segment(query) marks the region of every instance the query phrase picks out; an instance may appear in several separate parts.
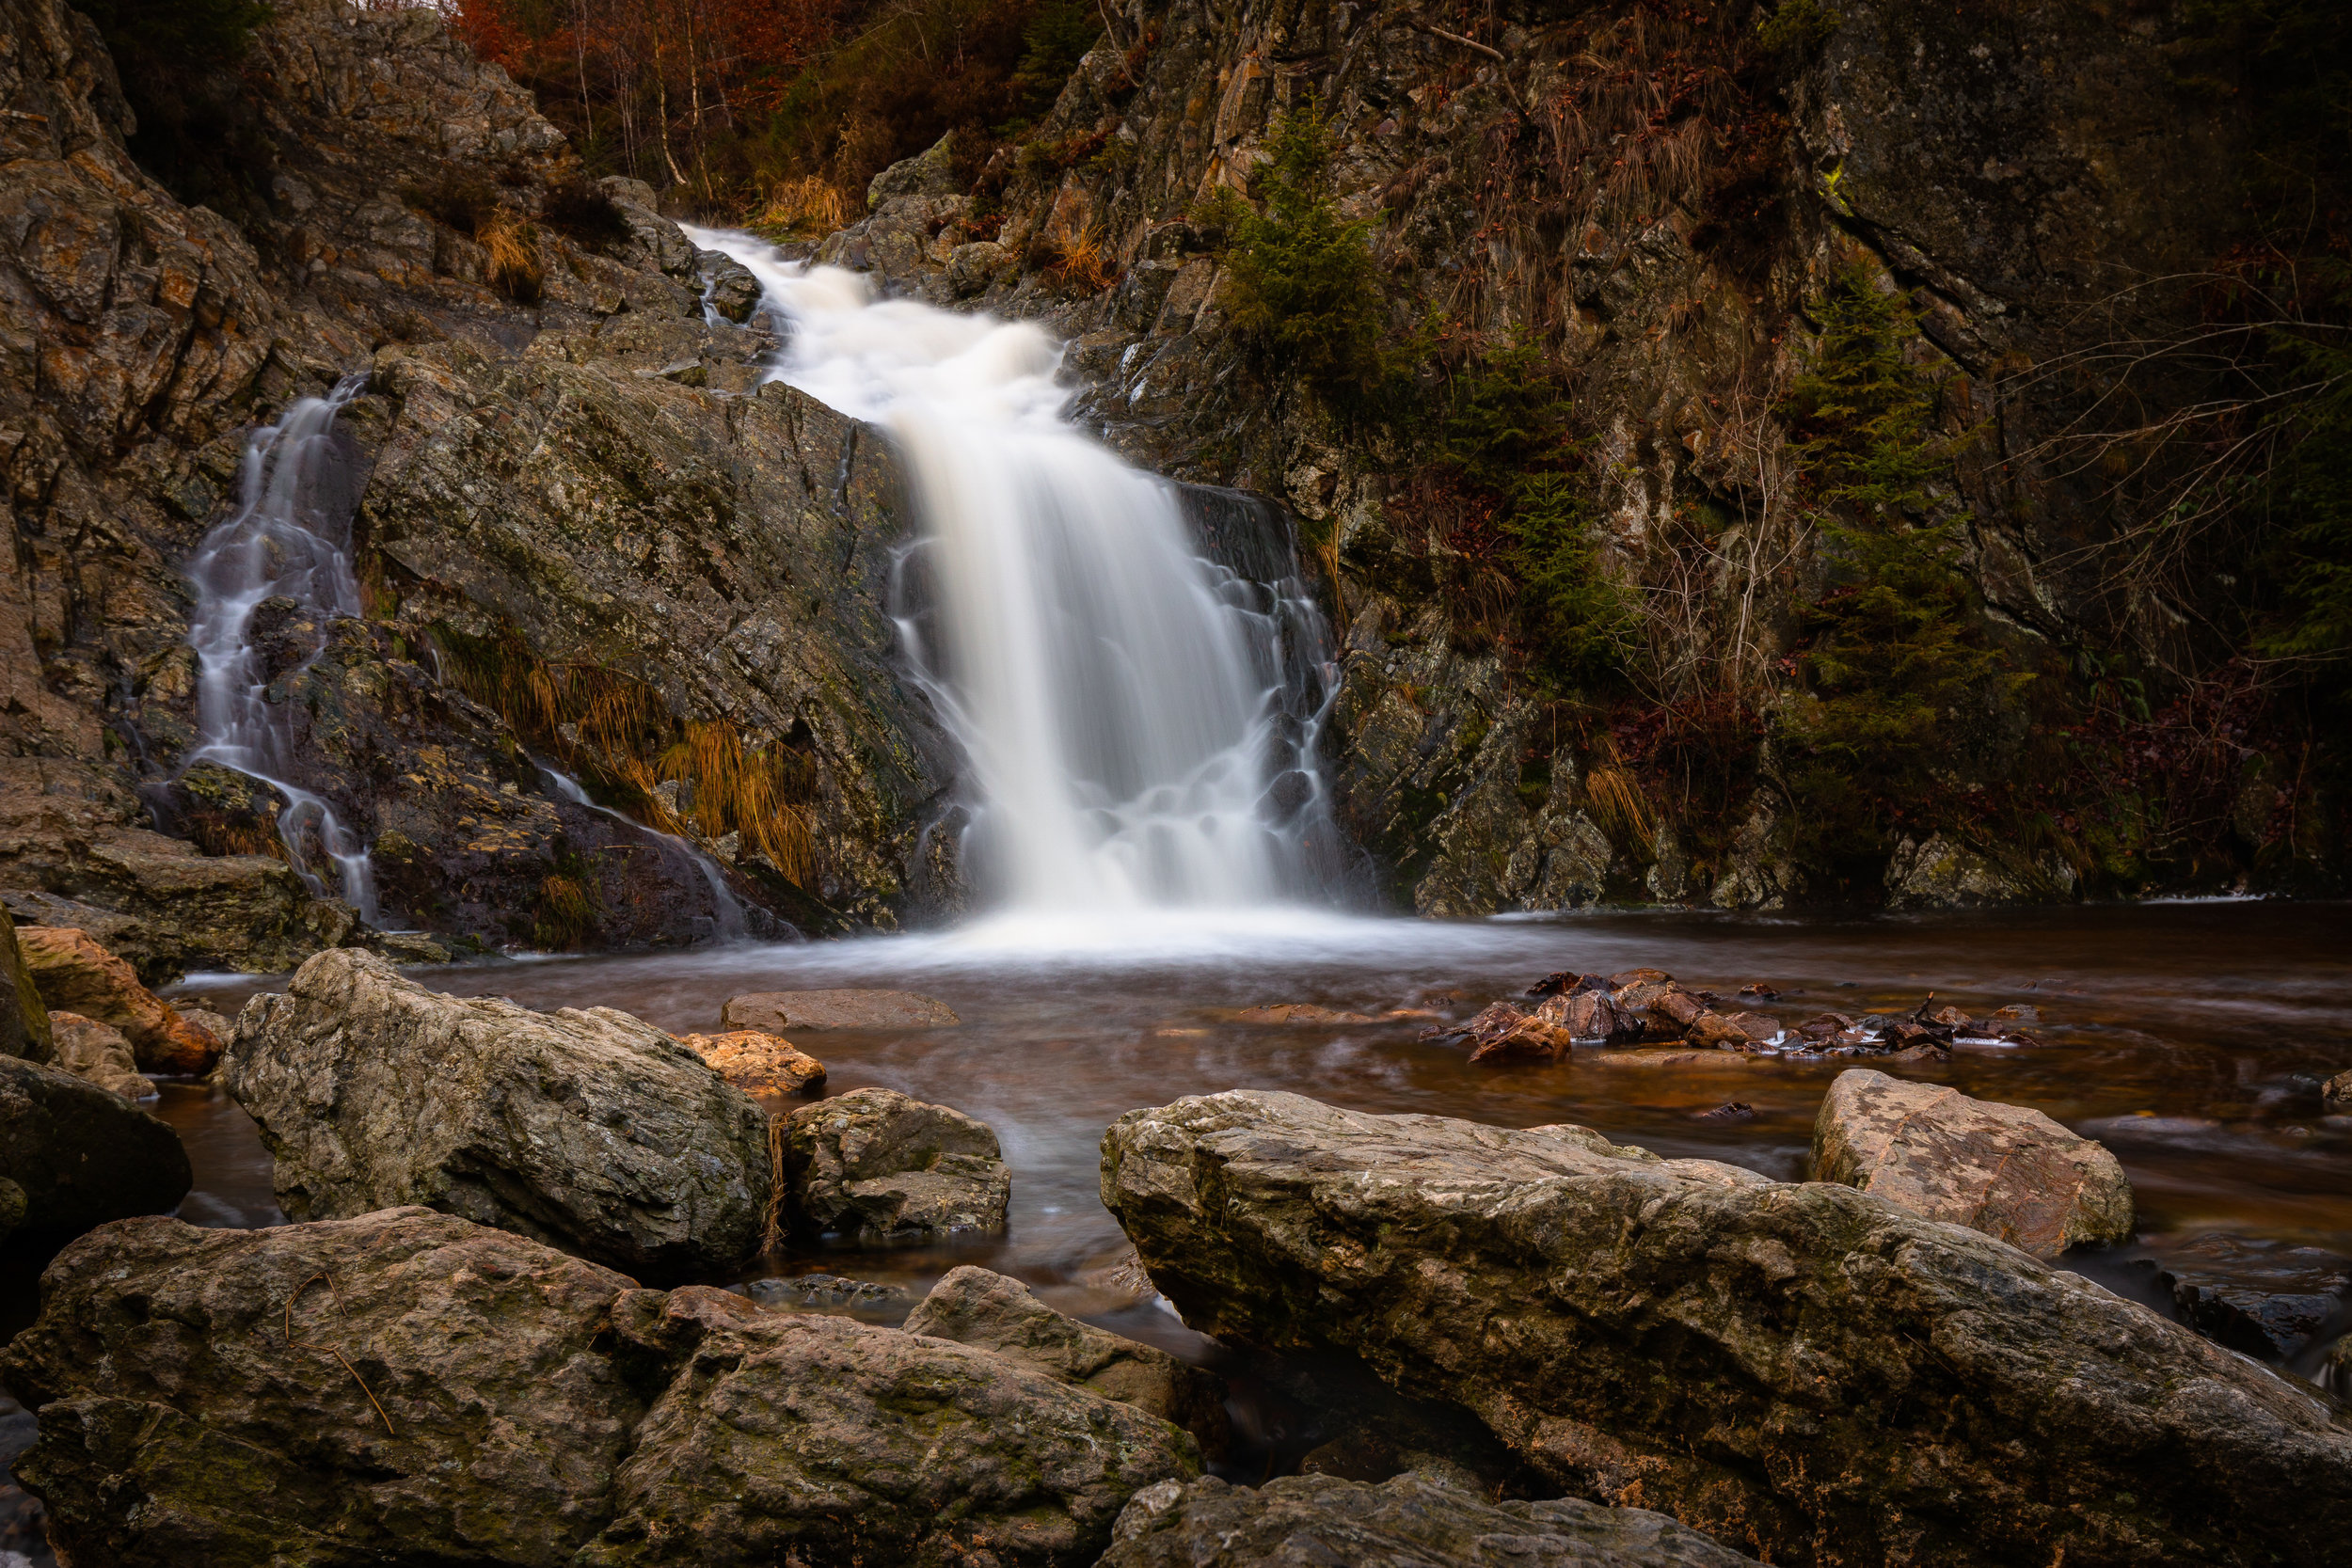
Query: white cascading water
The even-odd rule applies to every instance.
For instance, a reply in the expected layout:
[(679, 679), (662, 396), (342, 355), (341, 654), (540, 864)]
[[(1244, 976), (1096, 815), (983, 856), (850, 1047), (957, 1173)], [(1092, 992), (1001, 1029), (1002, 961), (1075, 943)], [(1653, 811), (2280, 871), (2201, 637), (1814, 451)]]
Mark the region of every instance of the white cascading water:
[(266, 699), (267, 683), (249, 634), (254, 612), (267, 599), (286, 596), (322, 618), (360, 614), (359, 592), (349, 559), (350, 472), (333, 439), (334, 419), (366, 382), (363, 373), (344, 377), (326, 398), (300, 398), (274, 424), (253, 432), (245, 444), (237, 510), (207, 534), (187, 568), (198, 597), (189, 638), (197, 656), (199, 743), (183, 760), (213, 762), (267, 784), (285, 800), (277, 826), (294, 867), (316, 893), (326, 894), (326, 882), (312, 867), (312, 846), (335, 866), (339, 895), (373, 925), (378, 914), (368, 850), (321, 796), (288, 782), (293, 738), (288, 714)]
[(873, 298), (866, 279), (844, 270), (793, 264), (744, 235), (691, 230), (697, 245), (728, 253), (758, 277), (769, 309), (791, 330), (786, 352), (770, 374), (889, 432), (903, 455), (923, 520), (944, 635), (930, 647), (908, 626), (912, 652), (969, 757), (978, 798), (965, 849), (977, 884), (1010, 910), (1057, 913), (1260, 906), (1310, 892), (1305, 849), (1269, 806), (1281, 695), (1277, 650), (1259, 644), (1266, 621), (1231, 605), (1188, 536), (1172, 485), (1128, 467), (1062, 418), (1071, 391), (1055, 384), (1061, 348), (1036, 325)]

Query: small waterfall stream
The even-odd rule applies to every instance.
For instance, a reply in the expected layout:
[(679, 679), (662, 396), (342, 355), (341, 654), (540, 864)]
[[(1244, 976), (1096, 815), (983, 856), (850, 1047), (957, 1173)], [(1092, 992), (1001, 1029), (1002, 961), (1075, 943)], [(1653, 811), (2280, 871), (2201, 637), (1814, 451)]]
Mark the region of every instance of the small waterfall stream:
[(903, 457), (924, 524), (917, 575), (935, 596), (937, 614), (901, 620), (910, 654), (968, 758), (977, 798), (963, 849), (976, 883), (1001, 909), (1045, 913), (1261, 907), (1326, 891), (1314, 832), (1324, 796), (1295, 705), (1295, 621), (1265, 590), (1202, 558), (1174, 484), (1129, 467), (1064, 420), (1059, 345), (1036, 325), (872, 298), (866, 279), (838, 269), (799, 266), (743, 235), (690, 230), (697, 245), (728, 253), (759, 278), (767, 307), (791, 332), (775, 377), (889, 433)]
[(379, 916), (367, 848), (325, 799), (290, 782), (293, 738), (289, 716), (266, 697), (268, 685), (249, 634), (254, 613), (268, 599), (286, 596), (323, 619), (360, 614), (359, 593), (349, 557), (349, 530), (357, 502), (348, 464), (333, 439), (334, 420), (367, 381), (362, 372), (343, 377), (326, 398), (299, 398), (275, 424), (254, 431), (245, 445), (236, 510), (208, 533), (187, 567), (198, 596), (189, 639), (198, 657), (199, 743), (184, 762), (211, 761), (269, 785), (286, 800), (276, 825), (295, 870), (322, 896), (330, 889), (313, 864), (313, 847), (336, 868), (336, 893), (372, 925)]

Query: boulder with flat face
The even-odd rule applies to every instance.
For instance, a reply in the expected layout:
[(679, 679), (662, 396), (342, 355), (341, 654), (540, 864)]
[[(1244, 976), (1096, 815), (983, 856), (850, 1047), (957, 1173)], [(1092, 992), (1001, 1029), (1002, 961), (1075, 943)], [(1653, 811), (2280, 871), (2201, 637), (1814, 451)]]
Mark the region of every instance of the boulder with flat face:
[(131, 1104), (123, 1096), (56, 1066), (0, 1056), (0, 1237), (17, 1233), (61, 1239), (122, 1217), (170, 1212), (193, 1185), (190, 1165), (178, 1134), (166, 1123)]
[(1842, 1184), (1777, 1182), (1713, 1161), (1664, 1160), (1575, 1127), (1508, 1130), (1429, 1116), (1365, 1116), (1279, 1092), (1230, 1092), (1127, 1114), (1104, 1136), (1102, 1196), (1187, 1324), (1231, 1342), (1357, 1354), (1401, 1393), (1464, 1404), (1561, 1491), (1658, 1509), (1770, 1561), (1992, 1563), (2328, 1560), (2352, 1534), (2352, 1432), (2322, 1399), (2154, 1314), (1979, 1232), (1922, 1217)]
[(1114, 1544), (1098, 1568), (1753, 1568), (1756, 1561), (1657, 1512), (1603, 1506), (1578, 1499), (1493, 1502), (1409, 1472), (1376, 1485), (1316, 1474), (1282, 1477), (1255, 1489), (1207, 1476), (1191, 1483), (1159, 1482), (1134, 1497), (1117, 1521)]
[(85, 932), (71, 928), (25, 927), (16, 932), (24, 961), (48, 1008), (69, 1010), (118, 1028), (129, 1038), (141, 1069), (157, 1072), (195, 1074), (211, 1070), (222, 1043), (148, 990), (129, 963), (108, 952)]
[(5, 908), (0, 908), (0, 1054), (39, 1061), (47, 1059), (53, 1046), (47, 1008), (23, 956), (12, 921)]
[(248, 1002), (223, 1070), (226, 1088), (255, 1119), (277, 1163), (274, 1182), (280, 1205), (294, 1219), (337, 1218), (417, 1203), (529, 1236), (646, 1279), (666, 1280), (735, 1267), (758, 1252), (772, 1185), (766, 1113), (669, 1036), (612, 1008), (536, 1012), (498, 997), (459, 998), (430, 991), (370, 954), (336, 949), (307, 960), (285, 991)]
[(2131, 1188), (2119, 1162), (2101, 1143), (2082, 1138), (2037, 1110), (1971, 1098), (1947, 1086), (1905, 1081), (1868, 1069), (1843, 1071), (1833, 1084), (1817, 1119), (1812, 1157), (1812, 1177), (1858, 1188), (1924, 1217), (1964, 1225), (2042, 1257), (2055, 1257), (2078, 1243), (2121, 1243), (2132, 1235), (2134, 1209)]
[(903, 1323), (904, 1330), (977, 1347), (1016, 1359), (1052, 1378), (1137, 1407), (1189, 1431), (1210, 1454), (1222, 1453), (1230, 1437), (1222, 1380), (1159, 1349), (1072, 1319), (1045, 1305), (1020, 1281), (968, 1264), (947, 1273)]
[(208, 1230), (159, 1218), (106, 1227), (69, 1247), (51, 1268), (40, 1318), (0, 1354), (0, 1377), (40, 1414), (40, 1436), (15, 1472), (44, 1497), (60, 1557), (115, 1568), (328, 1568), (360, 1562), (464, 1562), (486, 1568), (743, 1568), (797, 1561), (817, 1568), (993, 1560), (1007, 1568), (1085, 1568), (1107, 1544), (1113, 1519), (1138, 1488), (1199, 1472), (1190, 1440), (1164, 1422), (984, 1352), (836, 1318), (774, 1313), (707, 1286), (661, 1292), (522, 1237), (405, 1207), (342, 1220), (251, 1231)]
[(888, 1089), (863, 1088), (794, 1111), (786, 1124), (783, 1159), (794, 1225), (804, 1231), (837, 1232), (876, 1241), (910, 1240), (952, 1233), (1001, 1231), (1009, 1201), (1010, 1180), (995, 1134), (983, 1123), (952, 1108), (926, 1103)]
[(125, 1035), (113, 1027), (68, 1011), (50, 1014), (54, 1042), (50, 1064), (133, 1101), (157, 1097), (153, 1084), (137, 1071), (135, 1054)]
[(728, 1029), (750, 1029), (774, 1034), (796, 1030), (868, 1029), (923, 1029), (959, 1024), (959, 1017), (942, 1002), (914, 992), (882, 990), (815, 990), (746, 993), (731, 998), (723, 1008), (723, 1022)]

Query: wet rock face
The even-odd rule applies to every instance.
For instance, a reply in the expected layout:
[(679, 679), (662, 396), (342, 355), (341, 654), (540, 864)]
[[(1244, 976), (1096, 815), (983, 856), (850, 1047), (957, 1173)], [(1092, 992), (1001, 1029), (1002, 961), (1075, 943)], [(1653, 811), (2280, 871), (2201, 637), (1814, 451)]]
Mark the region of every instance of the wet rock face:
[(1492, 1503), (1413, 1473), (1375, 1485), (1324, 1476), (1285, 1476), (1253, 1490), (1207, 1476), (1187, 1485), (1163, 1481), (1137, 1494), (1118, 1519), (1114, 1543), (1099, 1568), (1314, 1568), (1344, 1562), (1354, 1568), (1740, 1568), (1756, 1561), (1656, 1512), (1605, 1507), (1576, 1499)]
[(321, 1568), (350, 1560), (448, 1559), (515, 1568), (582, 1564), (933, 1563), (990, 1551), (999, 1563), (1081, 1568), (1102, 1551), (1120, 1508), (1141, 1486), (1198, 1473), (1188, 1441), (1167, 1424), (977, 1351), (838, 1319), (776, 1314), (707, 1287), (660, 1293), (525, 1239), (415, 1208), (259, 1231), (207, 1231), (162, 1219), (108, 1227), (59, 1257), (40, 1321), (8, 1346), (0, 1375), (41, 1413), (41, 1438), (17, 1469), (45, 1497), (58, 1545), (81, 1562), (136, 1568)]
[(892, 1090), (863, 1087), (791, 1113), (785, 1131), (784, 1163), (789, 1182), (789, 1205), (796, 1227), (879, 1241), (908, 1240), (966, 1231), (990, 1232), (1003, 1229), (1011, 1186), (996, 1136), (985, 1124), (952, 1108), (924, 1103)]
[(185, 1196), (193, 1182), (188, 1160), (176, 1132), (115, 1091), (86, 1080), (64, 1068), (0, 1056), (0, 1237), (17, 1233), (57, 1239), (71, 1237), (115, 1218), (168, 1212)]
[(1230, 1437), (1223, 1381), (1162, 1351), (1067, 1317), (1043, 1304), (1022, 1282), (969, 1264), (949, 1271), (905, 1320), (903, 1330), (987, 1350), (1023, 1363), (1054, 1379), (1136, 1407), (1188, 1431), (1211, 1456), (1222, 1455)]
[(1811, 1160), (1812, 1179), (1852, 1186), (1925, 1218), (1967, 1226), (2041, 1257), (2052, 1259), (2075, 1244), (2124, 1243), (2133, 1235), (2133, 1193), (2119, 1162), (2102, 1144), (2076, 1135), (2037, 1110), (1971, 1098), (1947, 1086), (1907, 1082), (1867, 1069), (1844, 1071), (1833, 1084), (1817, 1119)]
[(665, 1280), (735, 1267), (758, 1250), (771, 1187), (766, 1115), (670, 1037), (611, 1008), (537, 1013), (499, 998), (450, 998), (404, 979), (373, 955), (338, 950), (306, 961), (284, 993), (255, 997), (239, 1019), (236, 1044), (223, 1065), (226, 1089), (255, 1119), (277, 1163), (273, 1180), (280, 1206), (294, 1219), (336, 1219), (397, 1205), (421, 1204), (519, 1233), (649, 1279)]
[[(1838, 1184), (1783, 1184), (1706, 1161), (1662, 1161), (1573, 1127), (1513, 1132), (1431, 1117), (1365, 1117), (1284, 1094), (1233, 1092), (1127, 1114), (1104, 1136), (1102, 1191), (1160, 1288), (1200, 1331), (1266, 1347), (1349, 1349), (1406, 1394), (1461, 1402), (1560, 1488), (1658, 1508), (1770, 1560), (2004, 1562), (2064, 1552), (2069, 1562), (2122, 1563), (2158, 1557), (2323, 1559), (2352, 1524), (2352, 1438), (2320, 1401), (2182, 1328), (1989, 1238), (1928, 1221)], [(1932, 1481), (1915, 1467), (1932, 1450)]]

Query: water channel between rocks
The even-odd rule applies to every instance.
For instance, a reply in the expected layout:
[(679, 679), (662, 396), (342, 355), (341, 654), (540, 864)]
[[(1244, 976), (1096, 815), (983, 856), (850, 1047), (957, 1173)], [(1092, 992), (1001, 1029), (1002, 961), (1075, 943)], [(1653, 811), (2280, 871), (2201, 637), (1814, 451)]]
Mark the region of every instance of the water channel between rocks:
[[(808, 1250), (771, 1260), (755, 1274), (838, 1273), (922, 1290), (956, 1262), (977, 1262), (1032, 1282), (1055, 1305), (1185, 1349), (1174, 1320), (1088, 1289), (1082, 1276), (1112, 1259), (1123, 1240), (1096, 1196), (1099, 1138), (1122, 1111), (1233, 1087), (1284, 1088), (1359, 1110), (1437, 1114), (1515, 1127), (1574, 1121), (1666, 1155), (1724, 1158), (1780, 1179), (1800, 1180), (1820, 1100), (1846, 1060), (1788, 1062), (1725, 1053), (1722, 1067), (1671, 1069), (1562, 1065), (1470, 1068), (1461, 1048), (1417, 1042), (1421, 1022), (1330, 1027), (1240, 1023), (1234, 1008), (1302, 1001), (1364, 1012), (1421, 1004), (1433, 990), (1459, 990), (1459, 1015), (1558, 969), (1610, 972), (1648, 964), (1724, 993), (1759, 980), (1783, 993), (1769, 1008), (1791, 1022), (1816, 1011), (1908, 1010), (1928, 992), (1978, 1014), (2012, 1002), (2040, 1007), (2042, 1046), (1960, 1048), (1947, 1065), (1897, 1069), (1981, 1097), (2034, 1106), (2113, 1148), (2135, 1183), (2142, 1239), (2154, 1246), (2212, 1231), (2352, 1254), (2352, 1117), (2325, 1114), (2317, 1080), (2352, 1066), (2352, 905), (2179, 904), (1844, 921), (1634, 912), (1460, 924), (1350, 919), (1302, 910), (1117, 923), (986, 922), (947, 934), (411, 970), (421, 983), (460, 995), (499, 994), (533, 1007), (614, 1006), (675, 1033), (714, 1028), (726, 998), (747, 990), (832, 987), (904, 987), (940, 998), (961, 1017), (961, 1026), (921, 1032), (814, 1033), (797, 1039), (829, 1067), (828, 1093), (877, 1084), (976, 1114), (998, 1132), (1015, 1180), (1009, 1233), (951, 1247)], [(167, 1083), (160, 1113), (183, 1132), (197, 1174), (183, 1217), (215, 1227), (276, 1223), (268, 1159), (247, 1117), (216, 1088)], [(214, 975), (181, 988), (229, 1013), (275, 980)], [(2128, 1289), (2127, 1252), (2088, 1271)], [(1728, 1101), (1753, 1107), (1753, 1117), (1699, 1119)]]

